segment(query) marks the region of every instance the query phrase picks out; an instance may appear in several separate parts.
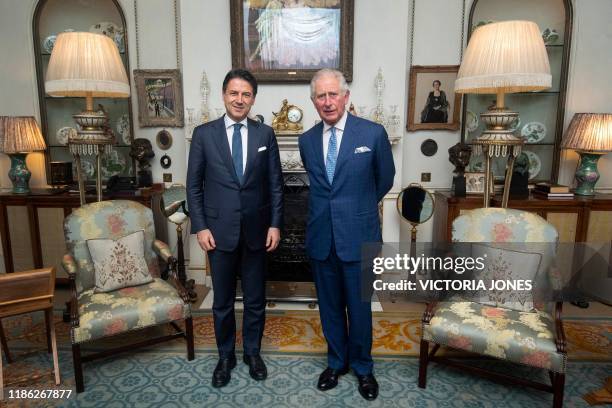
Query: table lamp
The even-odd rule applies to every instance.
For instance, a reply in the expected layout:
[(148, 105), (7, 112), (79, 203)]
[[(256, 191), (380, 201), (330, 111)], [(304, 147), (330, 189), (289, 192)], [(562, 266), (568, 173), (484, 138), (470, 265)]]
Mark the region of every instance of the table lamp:
[(45, 80), (46, 93), (52, 96), (86, 97), (86, 110), (73, 116), (77, 124), (77, 134), (69, 137), (68, 143), (70, 151), (74, 155), (76, 163), (81, 205), (85, 204), (85, 194), (83, 174), (80, 161), (80, 155), (95, 155), (97, 160), (97, 197), (100, 202), (102, 198), (101, 173), (101, 155), (110, 151), (115, 141), (114, 135), (108, 124), (108, 117), (102, 108), (94, 111), (93, 97), (116, 98), (127, 98), (131, 94), (126, 72), (117, 47), (113, 40), (104, 35), (85, 32), (65, 32), (59, 34), (50, 57)]
[(531, 91), (540, 91), (551, 87), (552, 79), (547, 52), (537, 24), (529, 21), (505, 21), (483, 25), (475, 30), (469, 42), (455, 82), (455, 92), (467, 94), (497, 94), (496, 105), (480, 115), (482, 121), (487, 127), (472, 143), (475, 155), (485, 154), (485, 176), (484, 207), (488, 207), (490, 200), (490, 187), (492, 182), (491, 161), (493, 157), (508, 157), (502, 202), (502, 207), (507, 207), (514, 160), (521, 152), (524, 139), (516, 135), (509, 128), (511, 124), (518, 120), (518, 112), (510, 111), (505, 105), (504, 94)]
[(612, 114), (600, 113), (576, 113), (573, 117), (568, 128), (565, 138), (562, 144), (562, 148), (576, 150), (580, 156), (580, 158), (575, 175), (577, 186), (574, 192), (576, 195), (591, 196), (595, 194), (594, 187), (600, 176), (596, 166), (599, 158), (612, 150)]
[(31, 177), (31, 173), (26, 165), (26, 157), (28, 153), (36, 151), (44, 151), (46, 147), (41, 131), (34, 117), (30, 116), (2, 116), (0, 119), (0, 151), (8, 155), (11, 160), (11, 167), (8, 174), (13, 186), (12, 193), (23, 194), (28, 194), (30, 191), (28, 184)]

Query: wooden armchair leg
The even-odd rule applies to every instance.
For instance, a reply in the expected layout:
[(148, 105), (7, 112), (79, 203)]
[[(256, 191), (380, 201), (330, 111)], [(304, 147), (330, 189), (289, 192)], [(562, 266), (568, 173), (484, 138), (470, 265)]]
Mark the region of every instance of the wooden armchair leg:
[(76, 389), (77, 393), (80, 393), (84, 391), (84, 387), (82, 367), (80, 345), (78, 344), (73, 344), (72, 347), (73, 360), (74, 370)]
[(194, 343), (193, 326), (192, 317), (190, 317), (186, 319), (185, 320), (186, 335), (187, 349), (187, 357), (188, 361), (192, 361), (194, 358)]
[(55, 326), (53, 320), (53, 309), (51, 308), (45, 311), (46, 320), (51, 323), (47, 323), (47, 329), (48, 338), (51, 342), (51, 350), (53, 358), (53, 362), (55, 378), (56, 385), (60, 385), (61, 381), (60, 376), (59, 364), (58, 355), (56, 335), (55, 330)]
[(556, 373), (552, 376), (554, 377), (553, 388), (553, 395), (554, 393), (553, 402), (553, 408), (561, 408), (563, 404), (564, 388), (565, 378), (565, 374), (561, 373)]
[(7, 363), (11, 363), (12, 361), (8, 347), (8, 345), (3, 329), (2, 324), (0, 319), (0, 340), (1, 346), (6, 358), (7, 362)]
[(51, 311), (50, 309), (51, 313), (48, 313), (49, 310), (45, 310), (44, 314), (45, 316), (46, 337), (47, 343), (47, 347), (48, 353), (52, 353), (51, 327), (53, 326), (53, 322), (52, 309)]
[(419, 371), (418, 386), (421, 388), (426, 388), (427, 367), (428, 363), (429, 353), (429, 344), (427, 340), (421, 339), (420, 348), (419, 367)]

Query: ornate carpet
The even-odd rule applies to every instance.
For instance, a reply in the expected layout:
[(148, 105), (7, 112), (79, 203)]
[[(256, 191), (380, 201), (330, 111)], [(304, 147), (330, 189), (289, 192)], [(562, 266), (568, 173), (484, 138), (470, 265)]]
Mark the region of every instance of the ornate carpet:
[[(325, 358), (308, 354), (289, 355), (269, 352), (264, 355), (270, 375), (266, 381), (256, 382), (249, 377), (247, 367), (241, 361), (232, 373), (232, 380), (226, 388), (214, 389), (209, 383), (217, 358), (216, 353), (197, 351), (195, 361), (187, 362), (185, 352), (150, 350), (123, 354), (119, 356), (84, 364), (85, 392), (66, 400), (28, 401), (7, 400), (6, 407), (32, 407), (55, 406), (80, 407), (248, 407), (417, 407), (480, 407), (484, 408), (511, 407), (546, 407), (552, 405), (552, 394), (494, 383), (466, 373), (432, 363), (429, 368), (427, 389), (417, 388), (418, 361), (413, 358), (375, 358), (375, 370), (380, 387), (380, 397), (372, 403), (364, 400), (358, 395), (356, 378), (351, 374), (341, 377), (338, 388), (322, 393), (315, 388), (318, 375), (326, 365)], [(568, 366), (564, 403), (564, 407), (588, 407), (581, 396), (602, 386), (604, 378), (612, 371), (612, 363), (572, 362)], [(8, 368), (13, 373), (46, 372), (51, 363), (49, 356), (43, 352), (21, 357)], [(542, 382), (548, 377), (544, 371), (534, 371), (521, 366), (490, 362), (475, 362), (505, 371), (510, 370), (524, 377), (535, 377)], [(60, 358), (64, 389), (74, 387), (70, 353), (62, 350)], [(37, 382), (28, 384), (26, 388), (55, 388), (50, 375), (46, 375)]]
[[(263, 350), (285, 353), (310, 353), (321, 354), (326, 353), (326, 345), (317, 311), (293, 311), (279, 312), (267, 312), (265, 329), (262, 346)], [(421, 313), (375, 312), (373, 316), (373, 355), (378, 356), (418, 356)], [(571, 361), (612, 361), (612, 323), (610, 319), (577, 320), (565, 319), (564, 326), (568, 342), (568, 354)], [(44, 330), (44, 321), (41, 313), (16, 319), (4, 319), (3, 323), (11, 348), (22, 349), (44, 348), (45, 343)], [(208, 313), (194, 313), (194, 330), (196, 350), (205, 351), (216, 351), (212, 316)], [(69, 325), (62, 322), (58, 311), (56, 318), (56, 329), (59, 347), (69, 351)], [(241, 315), (237, 312), (237, 350), (241, 350)], [(160, 347), (168, 349), (184, 349), (184, 341), (178, 340)], [(109, 344), (125, 342), (124, 338), (118, 337), (108, 341), (99, 343), (98, 347), (103, 348)]]

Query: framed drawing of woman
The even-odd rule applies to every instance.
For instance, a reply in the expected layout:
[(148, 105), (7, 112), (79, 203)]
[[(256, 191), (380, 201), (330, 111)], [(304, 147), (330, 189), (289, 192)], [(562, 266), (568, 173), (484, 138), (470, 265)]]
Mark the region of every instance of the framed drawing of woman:
[(459, 130), (460, 95), (454, 92), (454, 85), (459, 66), (412, 66), (410, 72), (408, 113), (407, 130), (411, 131), (424, 129), (435, 130)]

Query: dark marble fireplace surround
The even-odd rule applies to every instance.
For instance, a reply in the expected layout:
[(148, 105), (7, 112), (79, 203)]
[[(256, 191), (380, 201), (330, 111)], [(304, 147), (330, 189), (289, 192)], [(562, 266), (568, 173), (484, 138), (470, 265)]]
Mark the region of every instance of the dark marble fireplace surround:
[[(284, 225), (281, 235), (281, 241), (277, 250), (268, 255), (268, 269), (266, 289), (266, 296), (269, 304), (273, 305), (275, 301), (292, 301), (307, 302), (312, 308), (316, 303), (316, 294), (309, 262), (305, 249), (305, 233), (308, 211), (308, 196), (309, 190), (307, 176), (303, 173), (284, 173)], [(237, 296), (241, 297), (240, 282), (237, 284)]]

